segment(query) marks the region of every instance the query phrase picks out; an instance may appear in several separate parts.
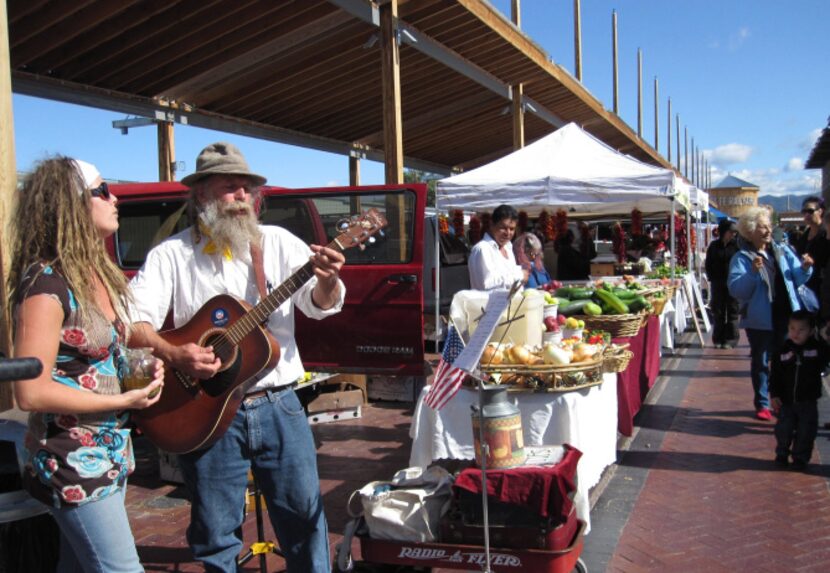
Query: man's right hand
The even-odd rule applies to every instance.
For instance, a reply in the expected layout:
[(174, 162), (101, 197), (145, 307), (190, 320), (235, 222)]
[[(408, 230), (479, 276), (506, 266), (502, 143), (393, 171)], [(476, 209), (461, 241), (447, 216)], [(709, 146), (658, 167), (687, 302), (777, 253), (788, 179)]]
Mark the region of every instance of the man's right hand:
[(202, 347), (193, 343), (188, 343), (181, 346), (177, 346), (171, 361), (171, 365), (175, 368), (194, 378), (203, 379), (208, 379), (215, 375), (221, 366), (221, 360), (214, 354), (212, 346)]

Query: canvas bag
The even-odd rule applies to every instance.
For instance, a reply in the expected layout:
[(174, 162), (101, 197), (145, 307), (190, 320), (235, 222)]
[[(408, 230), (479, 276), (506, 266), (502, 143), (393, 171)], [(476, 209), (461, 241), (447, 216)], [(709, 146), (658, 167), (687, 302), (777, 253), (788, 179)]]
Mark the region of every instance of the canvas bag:
[[(449, 508), (452, 497), (451, 489), (453, 478), (446, 470), (436, 465), (425, 471), (417, 466), (398, 471), (391, 481), (374, 481), (353, 492), (349, 499), (347, 506), (348, 513), (355, 518), (362, 515), (368, 527), (370, 537), (376, 539), (421, 542), (430, 542), (436, 540), (440, 519)], [(360, 498), (361, 510), (355, 512), (352, 507), (355, 496)]]

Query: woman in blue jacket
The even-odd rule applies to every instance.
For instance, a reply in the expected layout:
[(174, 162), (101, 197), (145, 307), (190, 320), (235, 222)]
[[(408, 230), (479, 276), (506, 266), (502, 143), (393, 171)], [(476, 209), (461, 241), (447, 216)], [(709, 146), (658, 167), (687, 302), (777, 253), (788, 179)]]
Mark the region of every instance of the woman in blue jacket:
[(769, 361), (772, 354), (783, 342), (787, 332), (787, 322), (790, 314), (802, 308), (796, 289), (808, 280), (812, 273), (812, 259), (806, 253), (801, 259), (787, 246), (773, 242), (769, 211), (763, 207), (755, 207), (746, 211), (739, 220), (738, 229), (743, 240), (740, 244), (740, 250), (732, 257), (729, 268), (728, 287), (730, 294), (739, 301), (741, 307), (739, 325), (746, 330), (751, 352), (751, 375), (755, 397), (754, 402), (757, 419), (771, 420), (770, 404), (768, 392), (769, 370)]

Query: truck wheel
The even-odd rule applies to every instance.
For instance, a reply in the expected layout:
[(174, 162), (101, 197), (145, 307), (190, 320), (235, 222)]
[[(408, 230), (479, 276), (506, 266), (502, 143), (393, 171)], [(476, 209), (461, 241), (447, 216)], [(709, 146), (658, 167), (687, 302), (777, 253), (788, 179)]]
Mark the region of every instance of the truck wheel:
[(588, 571), (587, 567), (580, 557), (577, 561), (575, 567), (572, 573), (588, 573)]

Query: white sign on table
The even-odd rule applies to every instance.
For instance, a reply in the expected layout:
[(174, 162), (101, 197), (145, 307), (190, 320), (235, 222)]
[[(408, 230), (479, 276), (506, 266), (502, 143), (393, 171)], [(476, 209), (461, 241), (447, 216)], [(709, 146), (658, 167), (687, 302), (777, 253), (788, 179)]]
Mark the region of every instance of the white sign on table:
[(500, 289), (488, 292), (488, 301), (483, 314), (480, 318), (479, 324), (471, 336), (464, 349), (454, 362), (454, 366), (472, 374), (478, 367), (481, 356), (492, 335), (499, 323), (500, 317), (508, 306), (512, 290)]

